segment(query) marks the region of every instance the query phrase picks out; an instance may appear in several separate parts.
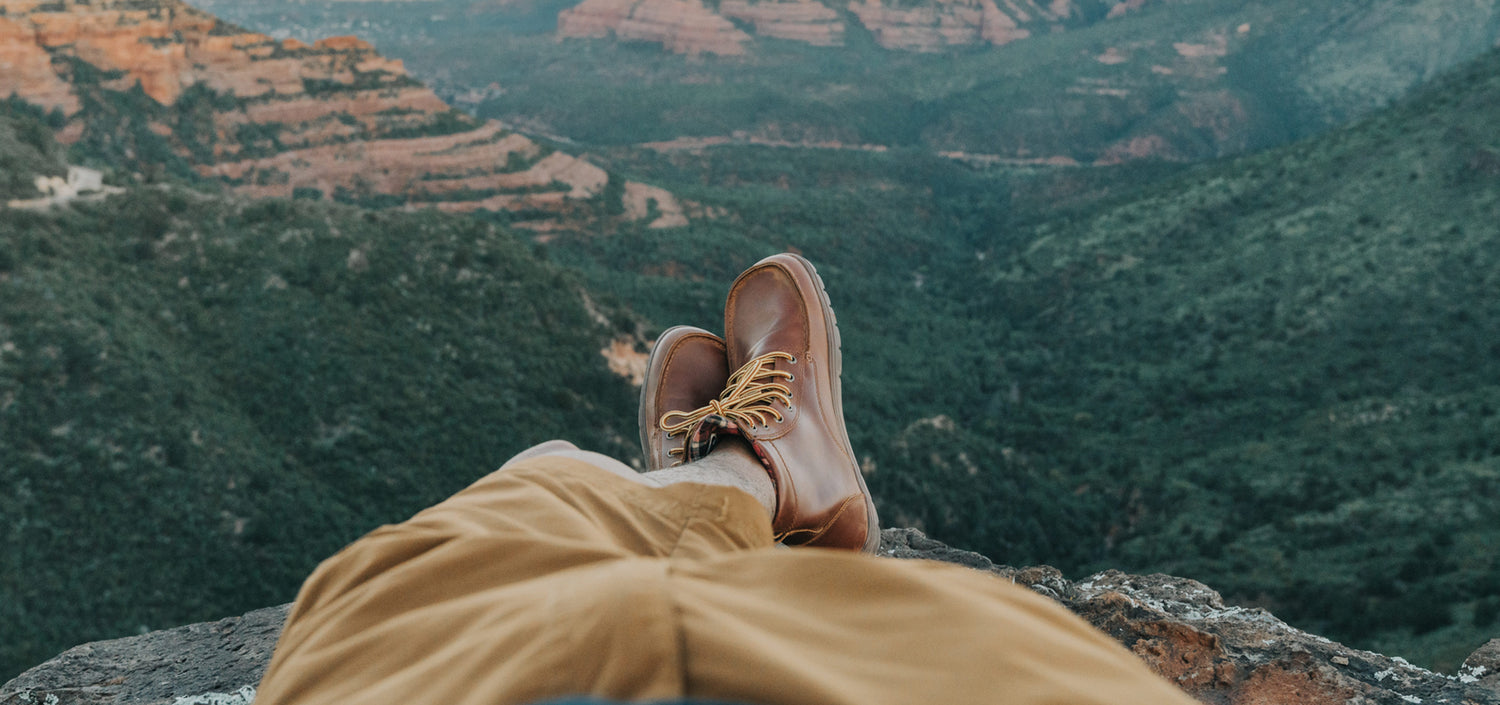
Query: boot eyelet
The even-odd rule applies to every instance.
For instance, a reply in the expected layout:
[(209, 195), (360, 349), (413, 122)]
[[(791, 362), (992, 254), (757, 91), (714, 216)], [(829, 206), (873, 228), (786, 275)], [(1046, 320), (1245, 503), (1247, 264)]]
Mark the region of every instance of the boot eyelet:
[(793, 374), (787, 377), (787, 382), (795, 381), (795, 375)]
[(797, 357), (793, 356), (789, 358), (788, 362), (791, 364), (795, 364), (798, 362)]

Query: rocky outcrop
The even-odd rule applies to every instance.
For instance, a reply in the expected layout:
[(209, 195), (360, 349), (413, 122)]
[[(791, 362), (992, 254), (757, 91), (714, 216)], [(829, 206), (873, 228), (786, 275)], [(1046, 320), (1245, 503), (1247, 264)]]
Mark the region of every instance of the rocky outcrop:
[(103, 70), (124, 72), (117, 85), (122, 89), (138, 82), (146, 93), (160, 102), (171, 103), (189, 82), (190, 64), (185, 43), (172, 40), (178, 34), (197, 35), (210, 33), (218, 23), (212, 17), (184, 6), (180, 9), (142, 2), (101, 2), (94, 6), (73, 1), (45, 3), (34, 0), (4, 0), (0, 5), (8, 16), (30, 27), (36, 46), (54, 52), (61, 49)]
[(80, 106), (71, 85), (57, 74), (52, 65), (52, 55), (41, 45), (36, 28), (32, 23), (12, 19), (5, 15), (0, 15), (0, 97), (15, 94), (25, 97), (32, 102), (48, 108), (58, 108), (69, 114), (76, 113)]
[[(0, 0), (0, 96), (12, 94), (75, 117), (58, 135), (64, 141), (80, 139), (84, 130), (82, 91), (140, 90), (165, 108), (150, 126), (204, 177), (219, 180), (231, 190), (255, 197), (332, 197), (373, 205), (438, 208), (447, 211), (501, 210), (577, 214), (580, 203), (601, 195), (609, 177), (603, 170), (578, 157), (551, 150), (493, 123), (478, 122), (455, 110), (407, 74), (401, 61), (381, 57), (371, 44), (354, 37), (335, 37), (310, 44), (246, 32), (175, 0)], [(84, 62), (101, 77), (99, 85), (81, 83), (71, 62)], [(174, 121), (194, 125), (191, 135), (174, 129)]]
[[(487, 123), (471, 131), (427, 137), (338, 142), (285, 151), (268, 157), (217, 163), (203, 171), (237, 186), (240, 191), (256, 197), (285, 197), (308, 187), (329, 194), (348, 189), (360, 195), (402, 194), (412, 206), (432, 206), (452, 212), (516, 209), (590, 198), (602, 192), (609, 175), (599, 167), (562, 152), (547, 153), (527, 137), (504, 130), (496, 123)], [(462, 197), (483, 194), (482, 198)]]
[(744, 43), (750, 40), (749, 35), (735, 27), (733, 23), (704, 6), (700, 0), (586, 0), (579, 5), (561, 12), (559, 16), (558, 35), (563, 38), (578, 37), (600, 38), (613, 36), (619, 39), (661, 43), (668, 51), (690, 55), (709, 53), (723, 55), (737, 55), (745, 53)]
[[(850, 0), (848, 8), (873, 35), (881, 46), (890, 49), (924, 52), (938, 51), (953, 47), (981, 44), (999, 46), (1040, 34), (1085, 25), (1098, 15), (1069, 0), (1052, 0), (1044, 4), (1033, 0), (925, 0), (915, 3), (900, 2), (890, 7), (882, 0)], [(1104, 19), (1115, 19), (1141, 6), (1148, 0), (1128, 0), (1110, 5)]]
[[(64, 78), (54, 58), (74, 58), (117, 76), (108, 80), (108, 86), (122, 91), (138, 84), (144, 93), (163, 105), (172, 105), (191, 85), (200, 84), (241, 99), (306, 97), (322, 82), (372, 88), (410, 83), (400, 61), (381, 58), (370, 44), (351, 37), (327, 39), (310, 46), (293, 40), (281, 42), (236, 28), (176, 0), (64, 0), (44, 3), (38, 0), (0, 0), (0, 56), (6, 57), (8, 71), (0, 72), (0, 92), (15, 92), (33, 102), (70, 111), (77, 109), (76, 88)], [(424, 107), (427, 111), (447, 109), (436, 97)], [(50, 97), (61, 89), (72, 99)]]
[(1458, 678), (1463, 683), (1475, 684), (1495, 690), (1500, 692), (1500, 638), (1491, 640), (1468, 657), (1459, 669)]
[(599, 352), (604, 357), (611, 372), (630, 381), (633, 386), (640, 387), (644, 384), (649, 368), (649, 352), (640, 348), (647, 347), (632, 336), (618, 336)]
[[(985, 43), (1000, 45), (1029, 37), (1032, 32), (1022, 24), (1031, 24), (1038, 15), (1014, 9), (1003, 12), (993, 0), (936, 0), (908, 7), (888, 7), (880, 0), (855, 0), (849, 4), (849, 9), (874, 36), (878, 44), (889, 49), (928, 52), (953, 47)], [(1041, 12), (1035, 3), (1027, 2), (1034, 11)]]
[(756, 36), (793, 40), (820, 46), (842, 46), (845, 29), (844, 9), (874, 36), (878, 44), (888, 49), (927, 52), (977, 44), (1002, 45), (1034, 35), (1080, 25), (1100, 16), (1113, 19), (1141, 6), (1148, 0), (1089, 0), (1089, 4), (1108, 8), (1107, 12), (1090, 12), (1071, 0), (1051, 0), (1044, 4), (1035, 0), (920, 0), (914, 3), (877, 0), (852, 0), (843, 8), (814, 0), (723, 0), (716, 12), (696, 0), (588, 0), (559, 14), (559, 38), (610, 37), (657, 42), (676, 53), (736, 55), (746, 53), (750, 35), (735, 28), (726, 18), (752, 25)]
[(760, 36), (804, 42), (816, 46), (842, 46), (844, 38), (845, 25), (837, 12), (827, 6), (811, 0), (764, 0), (753, 2), (746, 0), (724, 0), (718, 9), (725, 17), (753, 24), (756, 35)]
[(110, 703), (173, 704), (180, 698), (210, 693), (237, 694), (245, 688), (252, 688), (239, 703), (247, 703), (267, 665), (291, 605), (281, 605), (218, 621), (191, 625), (128, 638), (82, 645), (66, 652), (0, 687), (0, 703), (7, 705), (41, 705), (45, 703)]
[[(1135, 576), (1109, 570), (1074, 583), (1049, 566), (1018, 568), (997, 565), (979, 554), (954, 549), (911, 529), (886, 529), (879, 552), (892, 558), (937, 560), (964, 565), (1029, 588), (1061, 603), (1122, 643), (1156, 671), (1204, 703), (1219, 705), (1298, 705), (1444, 703), (1471, 705), (1500, 705), (1500, 638), (1474, 652), (1455, 676), (1445, 676), (1412, 666), (1400, 659), (1352, 649), (1290, 627), (1263, 610), (1225, 605), (1217, 593), (1198, 582), (1163, 575)], [(106, 705), (133, 703), (144, 705), (249, 705), (290, 606), (283, 605), (224, 620), (76, 647), (0, 686), (0, 705)]]
[(689, 223), (684, 207), (673, 194), (661, 188), (629, 180), (625, 185), (623, 202), (627, 216), (632, 221), (649, 220), (648, 228), (659, 229), (685, 226)]

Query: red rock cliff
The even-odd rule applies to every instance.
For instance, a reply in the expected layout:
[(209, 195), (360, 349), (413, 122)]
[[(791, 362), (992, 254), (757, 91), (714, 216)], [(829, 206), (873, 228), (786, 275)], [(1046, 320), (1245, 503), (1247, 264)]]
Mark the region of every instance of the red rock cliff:
[(700, 0), (585, 0), (581, 4), (560, 13), (558, 33), (560, 37), (607, 37), (612, 35), (618, 39), (656, 42), (673, 52), (691, 55), (710, 53), (724, 55), (745, 54), (744, 44), (750, 36), (738, 29), (728, 20), (705, 7)]
[[(12, 94), (76, 117), (60, 136), (75, 139), (83, 130), (81, 90), (140, 90), (167, 109), (188, 110), (183, 98), (196, 86), (194, 101), (211, 95), (211, 134), (177, 135), (166, 121), (151, 126), (202, 174), (247, 195), (287, 197), (311, 193), (456, 211), (486, 209), (565, 211), (603, 191), (609, 175), (584, 160), (545, 148), (494, 123), (480, 123), (456, 111), (407, 74), (401, 62), (380, 57), (372, 45), (354, 37), (335, 37), (311, 45), (247, 32), (175, 0), (0, 0), (0, 96)], [(74, 81), (69, 61), (83, 61), (105, 73), (102, 86), (85, 88)]]
[[(978, 44), (1000, 45), (1085, 22), (1084, 13), (1070, 0), (916, 0), (851, 0), (843, 6), (835, 0), (722, 0), (716, 11), (695, 0), (588, 0), (559, 14), (559, 38), (610, 37), (657, 42), (676, 53), (733, 55), (747, 53), (751, 37), (727, 20), (738, 20), (754, 26), (755, 35), (800, 41), (819, 46), (842, 46), (847, 15), (871, 32), (882, 47), (895, 50), (927, 52)], [(1122, 0), (1112, 7), (1107, 16), (1113, 19), (1141, 6), (1148, 0)]]

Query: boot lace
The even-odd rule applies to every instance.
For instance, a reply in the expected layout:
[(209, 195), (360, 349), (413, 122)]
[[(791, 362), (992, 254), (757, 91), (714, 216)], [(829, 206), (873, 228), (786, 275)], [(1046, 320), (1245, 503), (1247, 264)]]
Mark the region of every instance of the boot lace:
[[(659, 424), (669, 437), (687, 433), (710, 416), (719, 415), (741, 426), (752, 427), (766, 425), (773, 421), (780, 422), (784, 417), (771, 403), (778, 402), (788, 409), (792, 409), (792, 389), (780, 380), (791, 381), (795, 378), (792, 372), (772, 369), (777, 360), (797, 361), (794, 356), (783, 352), (772, 352), (752, 359), (730, 376), (723, 394), (703, 407), (687, 412), (669, 411), (662, 415)], [(675, 448), (668, 451), (671, 456), (683, 456), (686, 448)]]

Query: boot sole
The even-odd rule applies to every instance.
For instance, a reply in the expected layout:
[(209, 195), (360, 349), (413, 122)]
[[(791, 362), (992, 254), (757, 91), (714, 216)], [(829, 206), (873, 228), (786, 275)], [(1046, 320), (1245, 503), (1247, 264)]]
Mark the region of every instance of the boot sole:
[(867, 537), (862, 549), (864, 553), (877, 554), (881, 540), (881, 536), (877, 512), (848, 436), (843, 413), (841, 375), (842, 360), (841, 339), (836, 316), (822, 279), (813, 264), (802, 255), (789, 253), (805, 270), (817, 289), (824, 314), (825, 329), (830, 345), (830, 366), (834, 408), (843, 446), (850, 459), (855, 463), (853, 471), (865, 504), (867, 520)]

